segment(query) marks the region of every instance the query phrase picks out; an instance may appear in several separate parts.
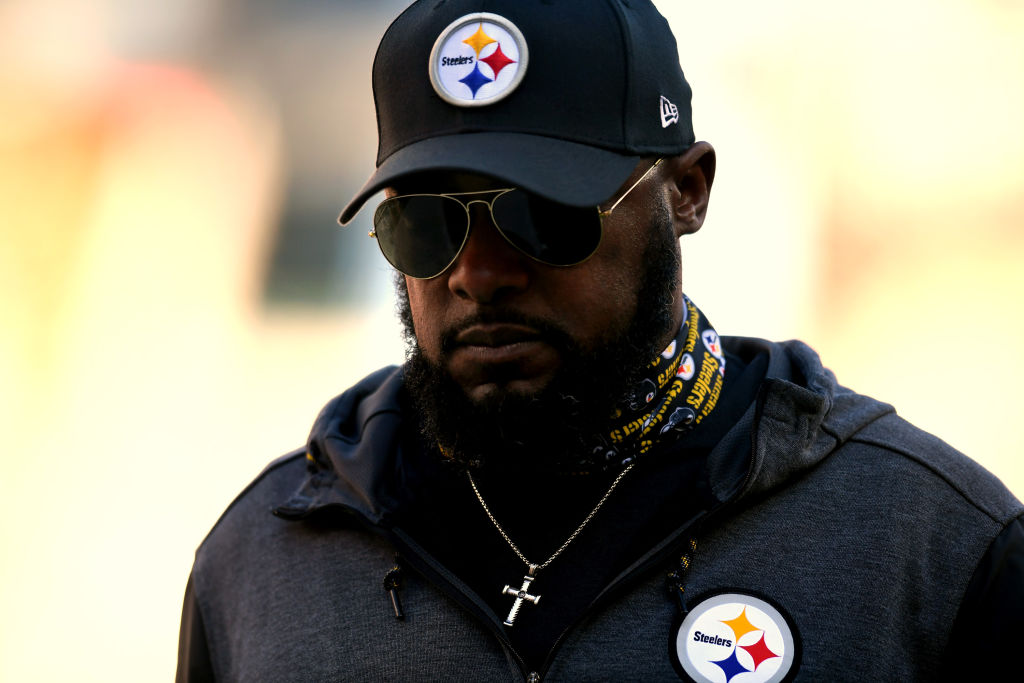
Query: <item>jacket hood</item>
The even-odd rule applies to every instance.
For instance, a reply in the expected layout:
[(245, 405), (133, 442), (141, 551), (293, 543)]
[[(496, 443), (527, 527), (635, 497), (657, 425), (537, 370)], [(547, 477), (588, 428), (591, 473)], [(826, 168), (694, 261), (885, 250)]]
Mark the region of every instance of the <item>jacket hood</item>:
[[(726, 351), (748, 361), (762, 353), (769, 353), (768, 368), (757, 398), (709, 455), (707, 465), (712, 491), (719, 501), (769, 491), (817, 464), (868, 424), (894, 411), (892, 407), (838, 385), (832, 372), (823, 367), (817, 353), (801, 342), (772, 343), (752, 338), (722, 337)], [(351, 509), (375, 525), (386, 525), (389, 512), (398, 508), (405, 479), (400, 445), (402, 368), (394, 366), (376, 371), (327, 404), (314, 423), (306, 448), (310, 475), (297, 492), (274, 512), (288, 518), (303, 517), (321, 507), (341, 505)]]
[(387, 513), (397, 507), (396, 490), (400, 490), (401, 476), (400, 438), (402, 417), (399, 398), (402, 385), (402, 368), (391, 366), (376, 371), (328, 403), (317, 416), (308, 439), (306, 455), (309, 477), (289, 500), (275, 509), (274, 513), (287, 518), (301, 518), (320, 508), (342, 505), (353, 510), (375, 525), (384, 524)]
[[(839, 385), (833, 373), (824, 367), (817, 353), (803, 342), (791, 341), (774, 344), (754, 338), (724, 338), (725, 349), (743, 358), (751, 358), (766, 349), (770, 356), (767, 371), (757, 399), (709, 456), (708, 466), (712, 490), (720, 500), (771, 490), (804, 471), (813, 467), (866, 426), (884, 416), (894, 412), (893, 407)], [(740, 441), (746, 441), (748, 458), (737, 457), (745, 446)]]

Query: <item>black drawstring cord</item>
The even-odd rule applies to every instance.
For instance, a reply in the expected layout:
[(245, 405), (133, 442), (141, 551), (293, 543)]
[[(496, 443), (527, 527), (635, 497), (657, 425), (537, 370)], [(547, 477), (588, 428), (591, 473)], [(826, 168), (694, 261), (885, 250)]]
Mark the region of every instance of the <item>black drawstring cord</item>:
[(398, 592), (401, 588), (403, 583), (403, 571), (400, 565), (400, 557), (397, 553), (395, 556), (395, 565), (386, 574), (383, 581), (383, 588), (388, 594), (397, 620), (404, 620), (404, 614)]
[(685, 576), (692, 564), (694, 555), (697, 547), (696, 539), (692, 538), (689, 541), (688, 550), (682, 554), (679, 558), (677, 566), (668, 572), (667, 577), (668, 591), (677, 601), (681, 616), (685, 617), (688, 611), (685, 599)]

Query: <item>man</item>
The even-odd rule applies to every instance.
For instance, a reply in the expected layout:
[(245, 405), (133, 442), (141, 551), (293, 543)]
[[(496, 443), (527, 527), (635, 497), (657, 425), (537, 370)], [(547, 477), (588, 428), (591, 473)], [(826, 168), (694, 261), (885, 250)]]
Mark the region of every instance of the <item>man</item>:
[(679, 238), (702, 227), (715, 170), (714, 150), (692, 134), (689, 93), (669, 27), (647, 0), (421, 0), (396, 19), (380, 42), (373, 73), (380, 137), (377, 170), (340, 217), (346, 223), (373, 193), (387, 194), (374, 215), (374, 235), (396, 271), (410, 357), (404, 367), (381, 369), (335, 399), (321, 412), (306, 447), (275, 461), (231, 506), (199, 549), (186, 594), (179, 658), (178, 680), (666, 680), (731, 681), (933, 679), (943, 674), (997, 672), (1022, 631), (1023, 507), (995, 478), (938, 440), (901, 421), (891, 407), (840, 387), (808, 346), (720, 338), (681, 286)]

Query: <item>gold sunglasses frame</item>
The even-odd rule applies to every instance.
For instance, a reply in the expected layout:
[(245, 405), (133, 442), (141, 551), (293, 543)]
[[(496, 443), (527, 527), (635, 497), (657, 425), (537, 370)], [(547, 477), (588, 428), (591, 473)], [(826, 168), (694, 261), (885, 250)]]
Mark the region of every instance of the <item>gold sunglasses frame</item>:
[[(378, 248), (391, 265), (408, 277), (420, 280), (429, 280), (440, 276), (452, 266), (461, 254), (469, 237), (472, 226), (471, 205), (477, 203), (485, 205), (488, 210), (492, 224), (504, 240), (518, 252), (539, 263), (553, 267), (565, 268), (582, 264), (591, 258), (599, 247), (603, 238), (603, 220), (612, 214), (615, 209), (640, 183), (644, 181), (663, 160), (659, 158), (611, 206), (605, 211), (596, 206), (599, 222), (599, 233), (596, 245), (592, 251), (581, 260), (568, 264), (549, 263), (525, 252), (509, 238), (498, 224), (493, 212), (493, 207), (498, 198), (512, 191), (522, 190), (516, 187), (453, 193), (414, 193), (389, 197), (380, 203), (374, 213), (375, 223), (377, 214), (384, 205), (394, 200), (418, 197), (442, 197), (452, 199), (461, 205), (466, 215), (466, 226), (462, 241), (451, 260), (435, 275), (420, 277), (406, 273), (393, 264), (377, 238)], [(494, 194), (489, 201), (482, 199), (474, 199), (464, 201), (459, 197)], [(376, 227), (369, 231), (368, 236), (377, 239)]]

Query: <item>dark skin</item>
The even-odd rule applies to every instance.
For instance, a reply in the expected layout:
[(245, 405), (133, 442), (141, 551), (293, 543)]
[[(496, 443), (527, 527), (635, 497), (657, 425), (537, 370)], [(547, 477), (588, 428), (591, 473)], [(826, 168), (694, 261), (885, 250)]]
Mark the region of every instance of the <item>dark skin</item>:
[[(550, 266), (536, 262), (509, 245), (494, 227), (485, 208), (475, 204), (471, 209), (472, 223), (468, 239), (455, 263), (436, 278), (422, 280), (406, 277), (416, 339), (426, 358), (442, 365), (473, 401), (511, 392), (532, 396), (546, 386), (562, 363), (560, 354), (531, 324), (501, 320), (502, 312), (512, 312), (556, 327), (572, 337), (583, 349), (593, 349), (628, 325), (635, 311), (644, 249), (650, 236), (645, 232), (656, 212), (668, 211), (676, 238), (697, 232), (704, 223), (715, 169), (715, 152), (709, 143), (699, 141), (683, 154), (665, 159), (603, 221), (603, 240), (592, 258), (570, 268)], [(506, 187), (507, 183), (472, 174), (439, 173), (388, 189), (389, 196), (414, 192), (465, 192)], [(665, 331), (658, 347), (666, 346), (681, 323), (682, 283), (674, 283), (674, 325)], [(607, 209), (649, 169), (654, 159), (641, 161), (617, 193), (599, 208)], [(453, 331), (457, 343), (449, 353), (441, 348), (444, 333)], [(474, 321), (482, 313), (498, 320), (489, 322)], [(491, 370), (500, 363), (503, 369), (498, 380)]]

